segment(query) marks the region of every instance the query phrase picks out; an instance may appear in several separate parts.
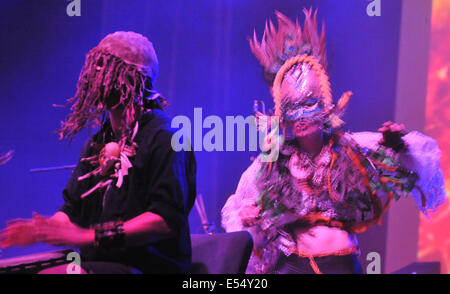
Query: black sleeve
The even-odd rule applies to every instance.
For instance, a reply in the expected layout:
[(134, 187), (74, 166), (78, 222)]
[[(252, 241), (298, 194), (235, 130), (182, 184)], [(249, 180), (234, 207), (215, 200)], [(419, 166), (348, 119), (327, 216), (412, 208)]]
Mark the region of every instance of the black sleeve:
[(81, 158), (87, 157), (87, 152), (90, 146), (91, 140), (88, 140), (84, 145), (82, 149), (78, 163), (76, 167), (73, 171), (70, 178), (63, 191), (63, 195), (64, 203), (59, 209), (59, 211), (63, 212), (69, 217), (72, 222), (76, 224), (80, 224), (81, 208), (81, 204), (82, 184), (78, 181), (78, 177), (85, 174), (89, 171), (89, 163), (80, 162)]
[(195, 182), (196, 170), (194, 157), (192, 152), (179, 151), (179, 152), (174, 151), (171, 145), (171, 141), (172, 133), (168, 130), (163, 129), (156, 134), (152, 141), (152, 149), (149, 168), (151, 171), (150, 179), (146, 202), (146, 210), (159, 215), (164, 219), (171, 228), (177, 230), (182, 227), (187, 225), (187, 218), (195, 200), (196, 191)]

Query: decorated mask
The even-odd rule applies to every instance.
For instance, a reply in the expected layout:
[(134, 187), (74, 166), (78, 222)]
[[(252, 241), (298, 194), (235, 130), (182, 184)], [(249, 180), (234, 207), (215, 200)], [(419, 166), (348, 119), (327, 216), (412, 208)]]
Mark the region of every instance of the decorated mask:
[(317, 10), (312, 16), (312, 10), (305, 10), (305, 20), (303, 30), (298, 22), (294, 23), (281, 13), (276, 12), (278, 23), (278, 30), (271, 21), (266, 26), (262, 40), (258, 41), (255, 34), (249, 43), (252, 51), (263, 66), (264, 75), (271, 89), (275, 105), (275, 115), (279, 117), (283, 126), (292, 128), (296, 135), (308, 134), (314, 127), (331, 127), (336, 128), (341, 126), (344, 122), (340, 119), (352, 93), (347, 91), (341, 98), (336, 106), (333, 104), (329, 80), (326, 71), (326, 64), (325, 33), (323, 24), (321, 35), (317, 34)]

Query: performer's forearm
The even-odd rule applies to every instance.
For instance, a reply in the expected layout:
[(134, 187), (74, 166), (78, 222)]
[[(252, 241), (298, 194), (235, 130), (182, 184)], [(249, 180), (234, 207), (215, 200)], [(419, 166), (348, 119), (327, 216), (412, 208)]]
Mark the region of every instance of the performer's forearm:
[[(156, 214), (150, 212), (146, 212), (128, 221), (123, 224), (123, 229), (125, 236), (125, 246), (137, 246), (149, 243), (151, 240), (171, 237), (175, 232), (170, 228), (162, 217)], [(72, 239), (77, 239), (77, 244), (67, 244), (70, 245), (74, 245), (79, 247), (90, 246), (94, 245), (95, 241), (95, 229), (93, 228), (84, 229), (71, 222), (68, 216), (63, 212), (58, 211), (49, 220), (62, 224), (66, 227), (66, 232), (73, 232), (76, 236), (72, 235)]]
[(148, 244), (150, 240), (157, 238), (167, 238), (171, 237), (175, 233), (173, 229), (169, 227), (165, 220), (160, 216), (154, 213), (146, 212), (124, 223), (123, 227), (125, 234), (126, 246), (136, 246), (144, 244)]

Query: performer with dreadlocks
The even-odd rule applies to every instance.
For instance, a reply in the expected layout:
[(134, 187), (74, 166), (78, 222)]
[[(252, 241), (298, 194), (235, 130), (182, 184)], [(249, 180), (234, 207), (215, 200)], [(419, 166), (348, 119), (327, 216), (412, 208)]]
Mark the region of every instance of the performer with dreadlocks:
[[(247, 269), (248, 273), (361, 273), (362, 269), (356, 257), (359, 251), (355, 234), (379, 222), (391, 199), (412, 194), (423, 212), (435, 210), (445, 199), (439, 149), (435, 141), (417, 132), (403, 133), (403, 126), (389, 122), (384, 124), (378, 133), (352, 133), (343, 130), (342, 116), (352, 93), (345, 92), (335, 106), (333, 103), (326, 68), (325, 34), (323, 24), (321, 35), (317, 33), (317, 10), (312, 16), (312, 10), (304, 10), (306, 18), (302, 29), (298, 22), (294, 24), (285, 16), (277, 11), (278, 31), (270, 21), (266, 28), (260, 44), (255, 35), (250, 41), (251, 49), (263, 67), (264, 76), (271, 90), (275, 105), (275, 116), (279, 118), (279, 125), (269, 130), (268, 124), (260, 123), (259, 128), (269, 132), (263, 145), (263, 151), (243, 174), (234, 195), (230, 196), (222, 210), (222, 224), (226, 231), (249, 230), (255, 241), (254, 250)], [(270, 117), (256, 110), (257, 121), (270, 122)], [(279, 153), (268, 152), (275, 144), (279, 145)]]
[[(83, 148), (79, 162), (63, 192), (65, 203), (57, 213), (49, 219), (36, 215), (30, 220), (23, 220), (10, 223), (0, 236), (0, 246), (5, 247), (43, 242), (53, 245), (68, 245), (81, 248), (81, 268), (87, 273), (131, 273), (137, 270), (144, 273), (183, 273), (190, 267), (191, 250), (188, 215), (194, 203), (196, 192), (196, 167), (193, 152), (175, 152), (171, 146), (172, 131), (169, 119), (162, 110), (165, 101), (153, 88), (158, 72), (158, 62), (152, 43), (142, 35), (132, 32), (116, 32), (107, 36), (89, 52), (79, 78), (76, 95), (68, 101), (73, 102), (72, 111), (58, 132), (61, 139), (71, 138), (86, 126), (100, 127), (100, 131), (90, 138)], [(66, 272), (66, 266), (44, 270), (44, 272)]]

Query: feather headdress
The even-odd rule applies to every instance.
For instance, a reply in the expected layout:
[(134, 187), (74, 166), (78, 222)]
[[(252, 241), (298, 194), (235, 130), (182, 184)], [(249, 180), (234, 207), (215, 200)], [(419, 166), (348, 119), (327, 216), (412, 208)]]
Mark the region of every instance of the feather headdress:
[(263, 36), (261, 42), (258, 42), (255, 31), (253, 35), (253, 38), (249, 40), (251, 50), (263, 67), (264, 75), (269, 85), (272, 85), (276, 74), (284, 63), (289, 59), (298, 55), (313, 55), (325, 69), (327, 64), (326, 58), (325, 35), (325, 29), (323, 24), (320, 38), (317, 33), (317, 10), (311, 20), (312, 10), (303, 9), (306, 17), (302, 31), (298, 18), (295, 24), (283, 14), (277, 11), (275, 13), (277, 17), (278, 27), (278, 31), (271, 20), (266, 24)]
[(327, 110), (330, 111), (330, 120), (332, 127), (339, 127), (344, 123), (340, 118), (343, 114), (345, 109), (352, 94), (351, 92), (344, 93), (338, 103), (338, 108), (333, 103), (329, 80), (326, 71), (327, 63), (326, 54), (325, 27), (323, 23), (320, 35), (318, 34), (317, 25), (317, 10), (313, 12), (311, 7), (310, 10), (304, 9), (305, 19), (303, 28), (299, 25), (298, 18), (294, 23), (280, 12), (276, 11), (278, 26), (277, 30), (271, 20), (267, 21), (261, 42), (259, 42), (254, 31), (253, 37), (249, 41), (251, 50), (261, 64), (263, 68), (264, 77), (271, 88), (275, 106), (275, 115), (281, 116), (281, 95), (280, 88), (285, 75), (293, 66), (303, 63), (307, 63), (320, 79), (320, 88), (324, 105)]

